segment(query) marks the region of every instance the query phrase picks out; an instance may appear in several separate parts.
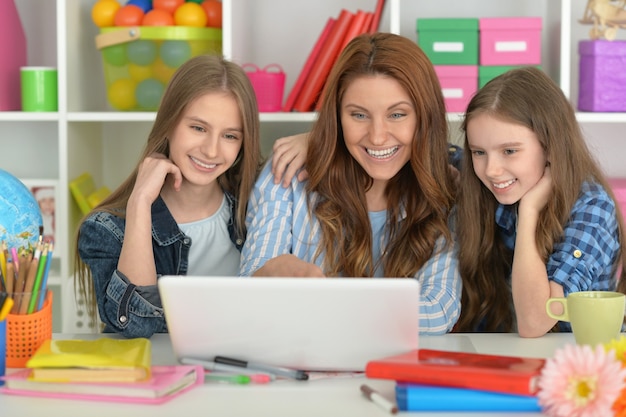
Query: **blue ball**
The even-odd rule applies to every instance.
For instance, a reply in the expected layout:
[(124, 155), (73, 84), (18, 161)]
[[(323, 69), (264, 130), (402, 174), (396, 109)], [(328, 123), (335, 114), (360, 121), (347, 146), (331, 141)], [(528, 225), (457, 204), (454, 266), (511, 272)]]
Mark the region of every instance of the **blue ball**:
[(157, 46), (153, 41), (149, 40), (143, 40), (139, 39), (128, 43), (126, 53), (129, 61), (133, 63), (138, 65), (143, 66), (151, 65), (155, 60), (157, 56)]
[(177, 68), (191, 58), (191, 47), (187, 41), (175, 40), (166, 40), (161, 44), (160, 51), (160, 56), (163, 62), (170, 68)]
[(153, 8), (152, 4), (152, 0), (128, 0), (127, 5), (135, 5), (139, 7), (146, 13), (149, 11)]
[(38, 243), (40, 228), (43, 224), (40, 208), (37, 201), (29, 189), (17, 178), (6, 171), (0, 169), (0, 241), (6, 242), (8, 246), (16, 248), (34, 246)]
[(149, 78), (138, 83), (135, 92), (137, 102), (143, 110), (157, 110), (164, 91), (164, 85), (159, 81), (153, 78)]

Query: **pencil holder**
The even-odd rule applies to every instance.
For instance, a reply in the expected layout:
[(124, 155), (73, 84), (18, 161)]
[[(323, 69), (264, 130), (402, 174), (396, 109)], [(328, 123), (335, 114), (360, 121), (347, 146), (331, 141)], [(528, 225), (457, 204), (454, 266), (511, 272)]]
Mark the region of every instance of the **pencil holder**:
[(276, 112), (281, 111), (285, 80), (286, 77), (284, 72), (278, 64), (271, 64), (262, 69), (254, 64), (249, 63), (242, 66), (246, 72), (250, 80), (256, 95), (258, 106), (260, 112)]
[[(23, 368), (31, 357), (44, 341), (52, 338), (52, 309), (53, 293), (47, 290), (42, 308), (34, 313), (28, 314), (14, 314), (15, 309), (7, 316), (6, 323), (6, 367), (11, 368)], [(22, 302), (28, 297), (24, 296)], [(16, 300), (20, 298), (18, 294)]]

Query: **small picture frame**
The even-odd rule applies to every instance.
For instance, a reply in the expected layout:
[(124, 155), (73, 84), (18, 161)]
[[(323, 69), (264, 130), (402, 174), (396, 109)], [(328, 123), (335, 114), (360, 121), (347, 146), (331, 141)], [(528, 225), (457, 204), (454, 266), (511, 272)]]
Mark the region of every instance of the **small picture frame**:
[(58, 225), (56, 213), (56, 206), (58, 199), (58, 181), (54, 180), (35, 179), (21, 180), (29, 189), (37, 201), (41, 212), (43, 224), (43, 242), (54, 243), (53, 257), (58, 257), (61, 246), (58, 241), (57, 231)]

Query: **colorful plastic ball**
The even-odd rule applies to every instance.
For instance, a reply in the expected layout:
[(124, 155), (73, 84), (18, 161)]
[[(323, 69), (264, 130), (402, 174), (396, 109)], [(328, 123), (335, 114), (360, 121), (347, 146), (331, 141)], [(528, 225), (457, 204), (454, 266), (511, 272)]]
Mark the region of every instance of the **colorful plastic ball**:
[(114, 109), (124, 111), (130, 110), (136, 108), (137, 104), (135, 93), (137, 83), (131, 79), (125, 78), (121, 78), (111, 83), (108, 87), (107, 95), (109, 103)]
[(207, 17), (207, 26), (215, 28), (222, 28), (222, 2), (215, 0), (204, 0), (201, 4), (201, 6), (204, 10)]
[(144, 40), (140, 39), (135, 41), (129, 42), (127, 46), (127, 52), (128, 60), (133, 63), (139, 65), (149, 65), (153, 63), (156, 58), (158, 53), (158, 49), (156, 45), (153, 41), (149, 40)]
[(157, 109), (164, 91), (164, 86), (160, 81), (153, 78), (149, 78), (137, 84), (136, 93), (136, 99), (140, 108), (146, 110), (155, 110)]
[(144, 16), (142, 23), (143, 26), (170, 26), (174, 25), (174, 19), (172, 14), (164, 10), (160, 9), (155, 9), (148, 11)]
[(175, 72), (177, 68), (168, 67), (159, 57), (152, 66), (152, 70), (155, 78), (162, 82), (162, 83), (167, 84)]
[(92, 20), (97, 27), (111, 27), (115, 25), (114, 21), (116, 13), (121, 7), (121, 4), (116, 1), (118, 0), (99, 0), (93, 5), (91, 13)]
[(172, 68), (176, 68), (191, 58), (191, 48), (186, 41), (174, 40), (167, 40), (162, 43), (160, 50), (160, 57), (166, 65)]
[(129, 5), (135, 5), (139, 7), (143, 10), (144, 13), (146, 13), (152, 9), (152, 0), (128, 0), (126, 4)]
[(176, 25), (180, 26), (201, 27), (205, 27), (207, 23), (207, 16), (203, 8), (197, 3), (188, 2), (178, 7), (174, 13), (174, 20)]
[(152, 65), (147, 66), (143, 66), (132, 63), (129, 63), (127, 69), (128, 67), (128, 72), (131, 78), (136, 81), (139, 82), (149, 78), (153, 77), (153, 72)]
[(128, 62), (126, 54), (126, 44), (119, 44), (106, 47), (101, 50), (102, 52), (103, 61), (107, 64), (117, 67), (120, 67), (124, 65)]
[(186, 2), (191, 2), (199, 4), (201, 4), (203, 0), (186, 0)]
[(143, 20), (144, 12), (139, 6), (128, 4), (123, 6), (118, 9), (115, 15), (114, 22), (115, 26), (139, 26)]
[(167, 11), (171, 14), (173, 15), (176, 9), (180, 6), (185, 3), (185, 0), (153, 0), (153, 9), (159, 9)]

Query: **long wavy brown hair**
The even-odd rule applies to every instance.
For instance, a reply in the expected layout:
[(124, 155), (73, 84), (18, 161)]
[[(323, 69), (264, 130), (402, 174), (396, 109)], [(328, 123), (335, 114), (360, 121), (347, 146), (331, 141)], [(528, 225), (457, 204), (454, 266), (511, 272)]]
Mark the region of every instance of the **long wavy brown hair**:
[[(91, 212), (107, 212), (124, 219), (127, 202), (136, 182), (140, 162), (155, 152), (169, 156), (169, 138), (179, 122), (187, 105), (200, 96), (214, 92), (226, 92), (234, 97), (238, 105), (243, 123), (243, 143), (234, 165), (218, 178), (219, 185), (238, 199), (235, 223), (241, 235), (245, 236), (245, 218), (247, 202), (261, 165), (260, 150), (260, 123), (255, 93), (249, 79), (241, 67), (217, 55), (202, 55), (192, 58), (180, 66), (171, 79), (164, 93), (145, 147), (134, 170), (125, 181)], [(89, 317), (95, 320), (96, 310), (95, 297), (91, 273), (88, 267), (81, 259), (78, 252), (78, 243), (80, 236), (78, 232), (75, 242), (75, 286), (78, 296), (85, 299)]]
[[(582, 185), (586, 181), (592, 180), (602, 185), (612, 198), (612, 191), (598, 165), (587, 147), (572, 107), (560, 88), (542, 71), (532, 66), (510, 71), (494, 79), (482, 88), (470, 101), (462, 127), (466, 133), (468, 123), (478, 115), (485, 114), (527, 127), (535, 133), (550, 163), (553, 188), (553, 195), (539, 215), (536, 237), (536, 243), (542, 257), (546, 263), (554, 247), (563, 237), (564, 227), (569, 218), (571, 209), (579, 197)], [(509, 277), (511, 273), (513, 253), (504, 247), (495, 222), (495, 212), (498, 202), (492, 194), (481, 182), (474, 172), (471, 153), (465, 152), (462, 165), (458, 203), (458, 236), (460, 272), (463, 280), (462, 309), (455, 331), (474, 332), (479, 324), (484, 326), (484, 331), (515, 331), (515, 324)], [(616, 213), (618, 220), (621, 248), (620, 265), (626, 258), (626, 247), (624, 240), (624, 223), (618, 207)], [(625, 293), (626, 285), (623, 269), (618, 284), (618, 290)], [(465, 133), (465, 148), (468, 149), (468, 139)], [(616, 273), (619, 265), (615, 265)]]
[[(445, 106), (440, 85), (431, 63), (415, 42), (401, 36), (387, 33), (356, 36), (342, 52), (332, 70), (322, 93), (322, 103), (318, 118), (310, 134), (306, 165), (310, 176), (306, 186), (309, 194), (315, 193), (317, 197), (309, 199), (309, 209), (320, 222), (321, 242), (317, 255), (325, 254), (324, 273), (329, 276), (365, 277), (373, 276), (376, 266), (372, 258), (372, 237), (365, 194), (372, 185), (372, 179), (351, 155), (345, 145), (340, 118), (340, 108), (344, 94), (350, 83), (358, 77), (376, 75), (391, 77), (399, 82), (411, 98), (417, 114), (417, 128), (413, 137), (410, 161), (388, 183), (386, 188), (389, 241), (381, 259), (386, 277), (412, 277), (433, 254), (436, 240), (443, 236), (451, 243), (447, 221), (454, 199), (454, 186), (447, 164), (447, 126)], [(407, 218), (398, 223), (405, 210)]]

